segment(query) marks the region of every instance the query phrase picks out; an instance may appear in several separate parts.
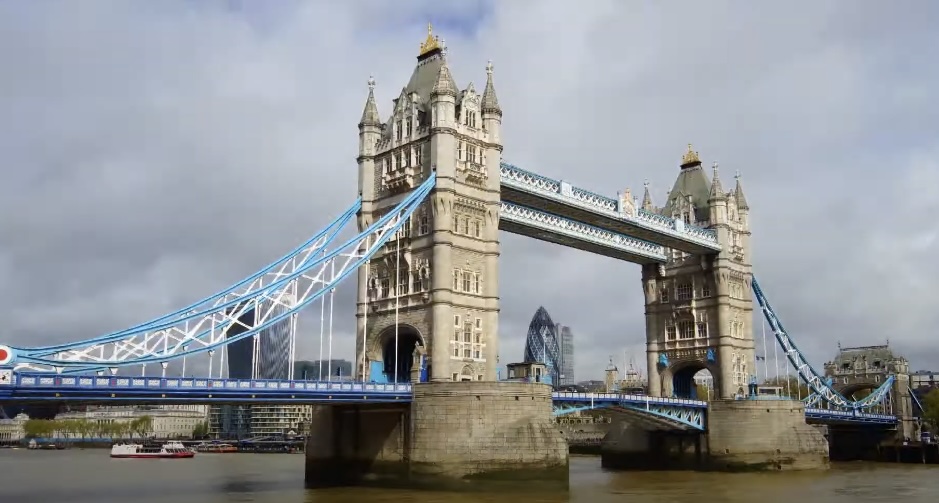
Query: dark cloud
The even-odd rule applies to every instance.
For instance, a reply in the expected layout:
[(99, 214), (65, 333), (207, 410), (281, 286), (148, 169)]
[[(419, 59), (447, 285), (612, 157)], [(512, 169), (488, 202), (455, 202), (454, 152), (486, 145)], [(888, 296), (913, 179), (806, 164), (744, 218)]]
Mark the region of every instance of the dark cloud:
[[(0, 8), (0, 112), (0, 143), (5, 177), (0, 192), (0, 315), (6, 321), (2, 339), (18, 345), (74, 340), (127, 326), (167, 311), (243, 277), (321, 228), (355, 198), (356, 128), (370, 74), (374, 74), (383, 117), (410, 74), (426, 18), (444, 19), (454, 75), (460, 85), (483, 83), (486, 60), (492, 58), (504, 119), (505, 158), (519, 166), (608, 194), (649, 181), (658, 203), (672, 184), (685, 143), (693, 142), (706, 162), (720, 161), (726, 184), (739, 168), (751, 206), (755, 271), (787, 327), (816, 364), (834, 355), (835, 343), (870, 344), (888, 339), (919, 367), (937, 366), (939, 352), (930, 335), (939, 322), (932, 286), (939, 273), (936, 259), (939, 176), (935, 90), (939, 71), (927, 61), (939, 37), (928, 23), (937, 13), (933, 4), (832, 1), (749, 6), (734, 2), (676, 2), (656, 6), (596, 0), (586, 9), (566, 2), (538, 1), (388, 4), (384, 2), (284, 2), (268, 8), (186, 2), (68, 2), (4, 3)], [(628, 349), (642, 362), (644, 327), (638, 267), (509, 235), (503, 237), (501, 361), (520, 359), (526, 323), (539, 305), (576, 331), (578, 376), (596, 377), (608, 355)], [(335, 353), (351, 356), (354, 285), (350, 284), (336, 294)], [(320, 306), (313, 306), (301, 321), (300, 356), (317, 356)]]

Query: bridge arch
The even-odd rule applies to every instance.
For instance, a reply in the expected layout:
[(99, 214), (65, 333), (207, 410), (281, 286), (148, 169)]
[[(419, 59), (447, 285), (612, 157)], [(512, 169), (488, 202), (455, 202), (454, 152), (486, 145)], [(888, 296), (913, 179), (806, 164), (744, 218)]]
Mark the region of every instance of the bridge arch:
[(663, 373), (663, 388), (669, 391), (668, 395), (678, 398), (685, 398), (703, 400), (707, 400), (708, 396), (698, 396), (697, 387), (695, 377), (705, 370), (710, 376), (711, 397), (719, 397), (721, 390), (720, 374), (716, 365), (696, 360), (685, 360), (673, 363)]
[(871, 381), (860, 381), (840, 386), (839, 392), (845, 397), (854, 401), (860, 400), (869, 395), (881, 385), (884, 383), (880, 382), (878, 383)]
[(426, 351), (426, 341), (420, 330), (411, 324), (401, 323), (390, 325), (380, 332), (377, 338), (385, 376), (388, 382), (397, 382), (402, 383), (411, 381), (411, 374), (415, 364), (414, 357), (415, 350)]

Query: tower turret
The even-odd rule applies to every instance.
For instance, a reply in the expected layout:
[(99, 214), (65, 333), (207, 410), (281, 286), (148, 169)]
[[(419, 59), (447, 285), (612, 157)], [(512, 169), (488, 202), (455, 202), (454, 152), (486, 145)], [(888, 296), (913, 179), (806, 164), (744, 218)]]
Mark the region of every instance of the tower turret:
[(493, 81), (493, 67), (491, 59), (486, 65), (487, 79), (486, 86), (483, 93), (481, 103), (481, 109), (483, 126), (488, 133), (490, 141), (494, 143), (499, 143), (501, 135), (501, 126), (502, 110), (499, 104)]
[(377, 106), (374, 95), (375, 79), (370, 76), (368, 82), (368, 94), (365, 106), (358, 126), (359, 132), (359, 147), (358, 154), (359, 176), (359, 195), (368, 202), (374, 199), (374, 182), (375, 172), (374, 157), (376, 153), (376, 147), (381, 137), (382, 127)]
[(727, 209), (728, 199), (722, 188), (719, 176), (718, 163), (714, 162), (712, 165), (713, 172), (711, 185), (708, 200), (710, 225), (721, 225), (727, 223)]

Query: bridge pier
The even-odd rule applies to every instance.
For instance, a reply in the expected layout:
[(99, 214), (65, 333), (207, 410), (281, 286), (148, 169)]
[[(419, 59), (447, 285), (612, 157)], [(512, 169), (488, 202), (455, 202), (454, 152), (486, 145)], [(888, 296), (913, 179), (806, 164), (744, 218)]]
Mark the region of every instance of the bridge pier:
[(547, 385), (511, 382), (444, 382), (415, 384), (412, 404), (334, 405), (319, 406), (315, 411), (306, 450), (306, 484), (311, 487), (365, 485), (438, 489), (472, 490), (523, 484), (529, 490), (533, 481), (541, 488), (550, 483), (553, 489), (567, 490), (568, 484), (568, 444), (552, 422), (551, 388)]
[[(706, 432), (673, 431), (647, 431), (629, 424), (614, 424), (601, 446), (602, 465), (614, 469), (692, 469), (728, 471), (796, 470), (825, 469), (829, 467), (828, 444), (821, 431), (805, 422), (804, 407), (800, 401), (784, 400), (720, 400), (709, 403)], [(620, 423), (627, 423), (630, 419), (620, 419)]]

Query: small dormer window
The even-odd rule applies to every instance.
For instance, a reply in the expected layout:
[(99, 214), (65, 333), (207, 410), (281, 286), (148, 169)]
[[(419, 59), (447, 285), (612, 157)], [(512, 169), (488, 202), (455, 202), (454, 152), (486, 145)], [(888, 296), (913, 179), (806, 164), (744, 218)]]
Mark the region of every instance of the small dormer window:
[(398, 120), (395, 127), (396, 131), (396, 140), (400, 141), (402, 140), (403, 132), (403, 122)]

